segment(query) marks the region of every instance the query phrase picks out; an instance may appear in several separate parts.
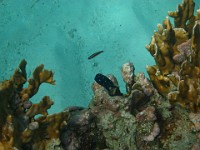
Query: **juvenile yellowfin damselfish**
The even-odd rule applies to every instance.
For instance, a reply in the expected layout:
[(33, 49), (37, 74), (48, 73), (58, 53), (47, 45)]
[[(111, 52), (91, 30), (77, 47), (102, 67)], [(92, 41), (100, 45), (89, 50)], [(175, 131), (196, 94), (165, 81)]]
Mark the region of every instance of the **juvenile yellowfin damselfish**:
[(91, 59), (104, 52), (103, 50), (96, 52), (89, 56), (88, 59)]
[(97, 73), (94, 80), (99, 84), (105, 88), (109, 91), (112, 90), (110, 89), (114, 87), (115, 88), (116, 87), (112, 81), (107, 77), (102, 74), (98, 73), (98, 75)]
[(110, 96), (118, 96), (123, 94), (121, 93), (118, 86), (114, 85), (114, 84), (109, 78), (102, 74), (98, 73), (98, 75), (97, 73), (94, 79), (97, 83), (105, 88), (108, 92)]

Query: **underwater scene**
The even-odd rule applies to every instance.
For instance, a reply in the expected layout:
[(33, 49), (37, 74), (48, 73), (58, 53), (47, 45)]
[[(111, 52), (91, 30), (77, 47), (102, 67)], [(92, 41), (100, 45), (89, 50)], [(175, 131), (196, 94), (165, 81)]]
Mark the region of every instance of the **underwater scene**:
[(200, 0), (125, 0), (53, 0), (49, 1), (39, 0), (22, 0), (18, 1), (6, 0), (0, 0), (0, 122), (0, 150), (200, 150)]

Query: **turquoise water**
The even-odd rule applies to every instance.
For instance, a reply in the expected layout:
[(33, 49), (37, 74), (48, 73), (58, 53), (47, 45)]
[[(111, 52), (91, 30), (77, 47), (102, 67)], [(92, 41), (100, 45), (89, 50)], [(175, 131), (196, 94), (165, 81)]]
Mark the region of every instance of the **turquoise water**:
[[(146, 64), (151, 65), (155, 63), (147, 51), (144, 46), (149, 43), (154, 30), (157, 29), (157, 24), (162, 22), (165, 18), (169, 10), (174, 11), (182, 0), (102, 0), (52, 0), (48, 1), (44, 0), (22, 0), (18, 1), (10, 0), (0, 0), (0, 81), (10, 78), (14, 70), (22, 59), (26, 59), (28, 63), (27, 68), (27, 72), (30, 77), (35, 67), (43, 63), (46, 69), (52, 69), (55, 73), (54, 79), (57, 81), (55, 86), (44, 84), (40, 87), (39, 93), (32, 98), (32, 102), (39, 102), (44, 95), (48, 95), (54, 100), (55, 104), (51, 109), (49, 113), (58, 112), (71, 105), (87, 106), (92, 97), (92, 92), (91, 87), (94, 77), (97, 73), (112, 74), (116, 76), (120, 85), (121, 91), (125, 92), (124, 84), (122, 80), (120, 67), (125, 63), (129, 61), (133, 62), (137, 72), (145, 72), (145, 68)], [(91, 60), (86, 59), (88, 56), (99, 50), (105, 50), (103, 53)], [(195, 2), (199, 5), (199, 1)]]

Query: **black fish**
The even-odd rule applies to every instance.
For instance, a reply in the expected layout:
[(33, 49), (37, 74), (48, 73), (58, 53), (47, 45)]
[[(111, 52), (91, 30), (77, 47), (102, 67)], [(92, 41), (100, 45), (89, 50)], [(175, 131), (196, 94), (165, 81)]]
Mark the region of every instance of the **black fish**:
[(89, 56), (88, 59), (91, 59), (104, 52), (103, 50), (96, 52)]
[(98, 73), (98, 75), (97, 73), (94, 80), (99, 84), (109, 91), (113, 88), (117, 88), (119, 87), (115, 86), (113, 82), (107, 77), (102, 74)]

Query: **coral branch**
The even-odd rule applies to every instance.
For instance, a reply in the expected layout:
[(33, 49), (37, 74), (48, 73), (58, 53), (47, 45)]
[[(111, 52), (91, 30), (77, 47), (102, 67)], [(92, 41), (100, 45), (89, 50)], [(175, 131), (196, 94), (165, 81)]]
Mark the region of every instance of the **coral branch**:
[(191, 0), (184, 0), (182, 4), (180, 4), (176, 12), (169, 12), (169, 15), (175, 18), (175, 28), (173, 28), (168, 18), (163, 22), (163, 28), (160, 24), (157, 32), (155, 32), (150, 43), (150, 45), (146, 46), (147, 49), (155, 59), (156, 65), (147, 67), (147, 71), (149, 75), (151, 80), (158, 91), (164, 96), (169, 99), (172, 104), (177, 103), (193, 111), (200, 111), (200, 94), (199, 90), (200, 78), (200, 34), (199, 9), (197, 12), (197, 16), (193, 16), (194, 8), (194, 2)]

